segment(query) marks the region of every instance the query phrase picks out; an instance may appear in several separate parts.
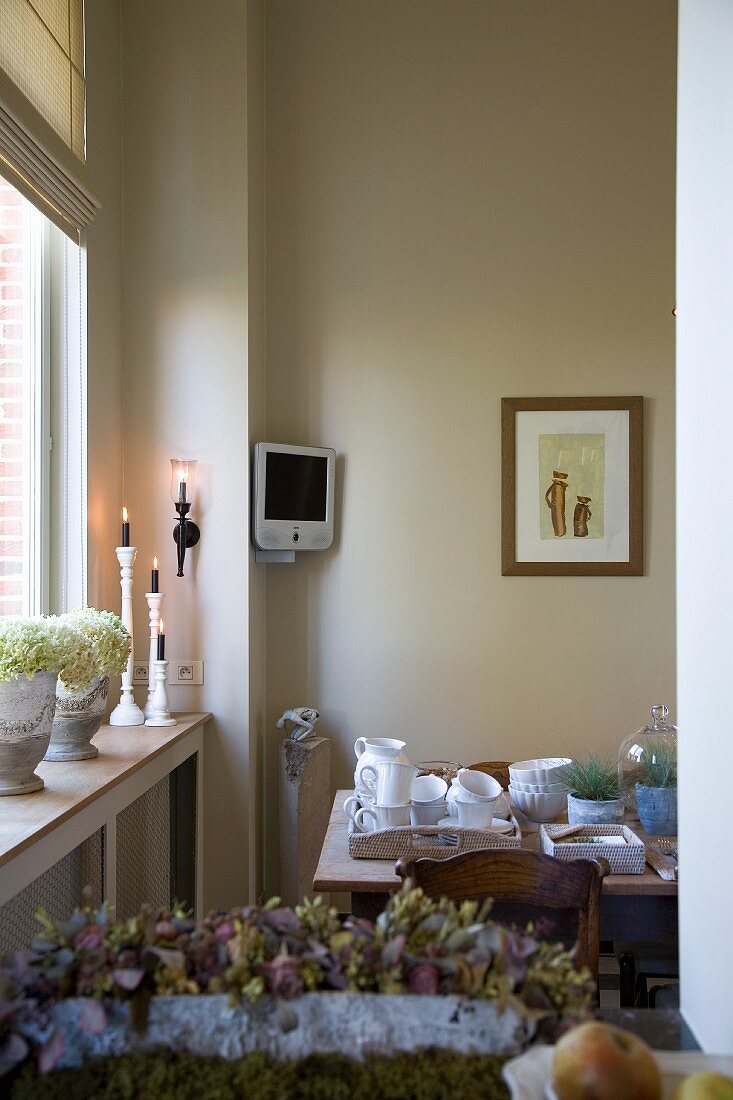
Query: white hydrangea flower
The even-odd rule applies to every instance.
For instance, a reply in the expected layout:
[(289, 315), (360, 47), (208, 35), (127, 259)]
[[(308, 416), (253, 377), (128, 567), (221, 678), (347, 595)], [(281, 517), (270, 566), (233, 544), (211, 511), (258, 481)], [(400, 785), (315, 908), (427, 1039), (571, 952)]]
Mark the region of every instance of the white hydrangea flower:
[(24, 674), (30, 679), (38, 671), (58, 672), (60, 661), (58, 638), (46, 617), (20, 617), (13, 616), (0, 618), (0, 680), (7, 681)]
[[(90, 678), (122, 673), (127, 664), (131, 648), (131, 638), (118, 616), (108, 611), (102, 611), (89, 607), (61, 616), (61, 620), (70, 627), (80, 633), (91, 645), (94, 670)], [(66, 677), (62, 673), (62, 679), (68, 688)]]
[(131, 642), (129, 634), (115, 614), (88, 608), (63, 616), (7, 617), (0, 618), (0, 680), (6, 681), (22, 675), (32, 680), (34, 673), (44, 671), (57, 673), (67, 689), (73, 691), (83, 690), (95, 677), (121, 673), (127, 664)]

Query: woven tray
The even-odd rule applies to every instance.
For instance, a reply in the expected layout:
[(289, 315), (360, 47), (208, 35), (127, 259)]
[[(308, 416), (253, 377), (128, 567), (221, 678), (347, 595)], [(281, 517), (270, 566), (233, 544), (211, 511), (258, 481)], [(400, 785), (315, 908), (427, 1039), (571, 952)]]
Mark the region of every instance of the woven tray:
[[(457, 824), (449, 826), (394, 827), (367, 833), (349, 832), (348, 843), (349, 855), (355, 859), (387, 859), (391, 860), (417, 858), (443, 859), (468, 851), (502, 848), (519, 848), (521, 844), (521, 830), (515, 817), (511, 814), (509, 820), (514, 826), (514, 834), (499, 834), (487, 830), (465, 828)], [(457, 836), (455, 845), (438, 844), (437, 839), (440, 834)]]
[[(563, 861), (578, 859), (596, 859), (600, 857), (607, 859), (614, 874), (643, 874), (645, 869), (646, 855), (644, 843), (626, 825), (586, 825), (573, 834), (573, 843), (562, 843), (559, 837), (556, 843), (555, 836), (568, 832), (568, 825), (540, 825), (541, 851)], [(574, 837), (583, 836), (623, 836), (627, 843), (623, 846), (596, 844), (585, 844), (576, 841)]]

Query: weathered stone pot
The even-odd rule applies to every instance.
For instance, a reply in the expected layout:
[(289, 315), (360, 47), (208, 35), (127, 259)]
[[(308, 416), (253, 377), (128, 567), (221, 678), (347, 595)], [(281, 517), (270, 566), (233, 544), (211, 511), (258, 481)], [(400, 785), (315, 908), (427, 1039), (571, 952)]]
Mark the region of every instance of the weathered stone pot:
[(638, 814), (642, 825), (646, 832), (652, 835), (663, 836), (677, 836), (677, 787), (665, 788), (649, 787), (637, 782), (636, 787), (636, 798)]
[(570, 793), (568, 793), (568, 820), (571, 825), (623, 824), (625, 803), (623, 798), (602, 801), (581, 799)]
[(101, 726), (109, 690), (109, 676), (93, 679), (83, 691), (69, 692), (59, 680), (56, 690), (56, 709), (50, 743), (44, 759), (51, 761), (66, 761), (90, 759), (98, 756), (98, 748), (90, 743)]
[(34, 769), (43, 758), (49, 743), (56, 702), (55, 696), (57, 677), (55, 672), (36, 672), (31, 681), (24, 675), (0, 683), (0, 796), (29, 793), (41, 790), (44, 785), (43, 779), (34, 773)]
[(332, 992), (308, 994), (279, 1006), (270, 996), (254, 1006), (246, 1002), (232, 1008), (226, 995), (154, 997), (150, 1003), (147, 1031), (138, 1035), (129, 1023), (128, 1006), (120, 1002), (105, 1004), (109, 1025), (98, 1034), (83, 1030), (79, 1018), (85, 1002), (76, 998), (56, 1004), (43, 1031), (30, 1021), (22, 1027), (26, 1034), (42, 1042), (55, 1026), (63, 1033), (64, 1049), (58, 1067), (77, 1068), (91, 1058), (149, 1051), (161, 1045), (201, 1057), (219, 1056), (232, 1061), (254, 1052), (263, 1052), (280, 1061), (302, 1059), (316, 1053), (345, 1053), (360, 1060), (366, 1053), (389, 1053), (432, 1047), (464, 1053), (517, 1054), (526, 1049), (534, 1035), (535, 1023), (520, 1017), (511, 1006), (500, 1012), (491, 1001), (471, 1001), (459, 996), (396, 996), (362, 993)]

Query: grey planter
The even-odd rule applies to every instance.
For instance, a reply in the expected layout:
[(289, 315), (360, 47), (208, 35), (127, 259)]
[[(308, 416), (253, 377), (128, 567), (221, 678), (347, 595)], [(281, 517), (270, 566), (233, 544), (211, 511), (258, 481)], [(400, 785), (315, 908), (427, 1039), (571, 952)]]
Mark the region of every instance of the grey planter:
[(69, 692), (59, 680), (56, 691), (56, 709), (50, 743), (44, 759), (51, 761), (67, 761), (91, 759), (98, 756), (98, 748), (91, 744), (91, 740), (101, 727), (109, 690), (109, 676), (93, 679), (82, 692)]
[(346, 1053), (359, 1059), (368, 1053), (387, 1053), (433, 1047), (465, 1053), (516, 1054), (526, 1049), (534, 1035), (535, 1023), (520, 1017), (510, 1005), (500, 1013), (492, 1002), (471, 1001), (459, 996), (397, 996), (336, 992), (307, 994), (280, 1007), (270, 996), (254, 1006), (246, 1002), (232, 1008), (226, 995), (156, 997), (151, 1000), (147, 1031), (139, 1036), (128, 1023), (128, 1007), (119, 1002), (106, 1006), (109, 1024), (100, 1034), (85, 1032), (79, 1026), (79, 1011), (84, 1002), (76, 998), (54, 1005), (44, 1030), (29, 1022), (22, 1027), (26, 1034), (42, 1042), (55, 1026), (61, 1030), (65, 1048), (58, 1067), (77, 1068), (91, 1058), (152, 1050), (161, 1045), (201, 1057), (217, 1055), (232, 1061), (259, 1050), (278, 1060), (299, 1060), (316, 1053)]
[(42, 789), (45, 781), (33, 771), (43, 757), (49, 744), (55, 707), (56, 672), (36, 672), (31, 681), (24, 675), (0, 683), (0, 796), (31, 793)]
[(672, 836), (677, 835), (677, 788), (655, 788), (636, 783), (636, 798), (638, 814), (642, 825), (646, 832), (652, 835), (663, 836)]
[(623, 797), (612, 800), (602, 801), (581, 799), (570, 793), (568, 793), (568, 820), (571, 825), (578, 825), (623, 824), (625, 804)]

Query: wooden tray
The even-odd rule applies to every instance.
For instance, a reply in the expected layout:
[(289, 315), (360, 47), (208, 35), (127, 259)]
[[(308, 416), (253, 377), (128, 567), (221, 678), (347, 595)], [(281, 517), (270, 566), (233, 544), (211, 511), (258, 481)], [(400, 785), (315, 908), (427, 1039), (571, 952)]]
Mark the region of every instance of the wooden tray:
[[(541, 824), (539, 828), (541, 851), (563, 861), (578, 859), (596, 859), (600, 857), (607, 859), (614, 874), (643, 874), (645, 869), (646, 853), (644, 843), (626, 825), (586, 825), (579, 828), (572, 837), (568, 836), (568, 843), (562, 843), (562, 835), (568, 833), (568, 825)], [(627, 843), (622, 846), (598, 844), (585, 844), (576, 840), (576, 836), (623, 836)], [(560, 836), (556, 841), (555, 837), (559, 832)]]
[[(515, 816), (510, 814), (509, 820), (514, 826), (514, 834), (501, 834), (483, 829), (471, 829), (456, 825), (444, 826), (394, 827), (367, 833), (349, 832), (348, 843), (349, 855), (355, 859), (387, 859), (391, 860), (423, 858), (444, 859), (468, 851), (502, 848), (515, 849), (521, 847), (521, 829)], [(438, 835), (456, 835), (456, 843), (452, 845), (438, 843)]]

